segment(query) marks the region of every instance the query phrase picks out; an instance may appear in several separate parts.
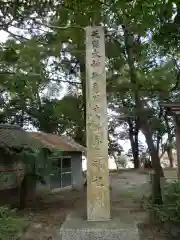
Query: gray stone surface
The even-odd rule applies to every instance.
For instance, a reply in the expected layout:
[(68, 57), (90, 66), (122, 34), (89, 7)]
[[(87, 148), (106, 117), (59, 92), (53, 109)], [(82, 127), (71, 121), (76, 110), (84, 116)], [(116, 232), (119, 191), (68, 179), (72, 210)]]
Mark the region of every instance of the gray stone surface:
[(111, 210), (112, 220), (101, 222), (96, 222), (86, 221), (87, 218), (85, 210), (81, 209), (69, 214), (65, 221), (60, 230), (60, 234), (58, 240), (99, 240), (119, 240), (140, 240), (139, 232), (137, 227), (138, 223), (144, 222), (147, 217), (146, 213), (140, 211), (139, 206), (140, 200), (145, 193), (150, 192), (149, 183), (147, 183), (147, 176), (138, 174), (133, 172), (128, 172), (120, 174), (110, 177), (112, 189), (111, 190)]
[(87, 214), (88, 220), (95, 221), (104, 220), (108, 220), (110, 217), (109, 174), (108, 165), (108, 132), (107, 109), (106, 82), (105, 59), (105, 49), (104, 30), (102, 26), (94, 27), (87, 27), (86, 30), (86, 112), (86, 125), (87, 147)]
[(96, 240), (114, 240), (118, 239), (123, 240), (139, 240), (139, 235), (137, 227), (136, 228), (137, 223), (135, 219), (133, 218), (128, 210), (121, 209), (120, 213), (119, 211), (115, 212), (112, 211), (113, 215), (113, 217), (111, 220), (103, 222), (94, 222), (86, 221), (86, 216), (83, 211), (79, 211), (71, 213), (67, 218), (60, 230), (60, 238), (58, 239), (65, 240), (91, 240), (89, 239)]
[(108, 229), (95, 229), (97, 230), (89, 229), (83, 230), (81, 229), (77, 229), (79, 230), (74, 230), (64, 231), (60, 239), (65, 240), (139, 240), (139, 235), (137, 232), (133, 232), (133, 228), (132, 230), (124, 230), (112, 229), (114, 230)]

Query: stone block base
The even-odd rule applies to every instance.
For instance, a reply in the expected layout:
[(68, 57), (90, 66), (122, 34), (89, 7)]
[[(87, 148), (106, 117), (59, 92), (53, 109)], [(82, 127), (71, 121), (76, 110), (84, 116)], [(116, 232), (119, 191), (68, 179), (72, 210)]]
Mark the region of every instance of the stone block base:
[(75, 212), (71, 214), (70, 214), (65, 221), (60, 230), (60, 235), (59, 240), (113, 240), (139, 240), (139, 235), (138, 230), (136, 226), (136, 222), (130, 217), (130, 214), (124, 214), (117, 216), (114, 217), (110, 220), (106, 222), (90, 222), (86, 220), (85, 215), (85, 214), (79, 212)]
[(106, 229), (88, 229), (84, 230), (80, 229), (72, 230), (74, 229), (68, 230), (63, 230), (61, 234), (59, 239), (62, 240), (113, 240), (139, 240), (139, 234), (132, 229), (130, 230)]

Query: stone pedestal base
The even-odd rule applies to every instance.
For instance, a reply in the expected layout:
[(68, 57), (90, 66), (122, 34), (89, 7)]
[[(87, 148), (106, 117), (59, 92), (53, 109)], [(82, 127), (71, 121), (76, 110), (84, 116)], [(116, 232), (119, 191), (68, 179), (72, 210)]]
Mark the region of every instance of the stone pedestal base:
[(60, 235), (59, 240), (113, 240), (139, 240), (139, 235), (138, 230), (136, 226), (136, 222), (130, 217), (130, 212), (129, 215), (125, 213), (121, 215), (113, 217), (114, 218), (106, 222), (90, 222), (86, 220), (86, 215), (81, 212), (75, 212), (71, 214), (70, 214), (65, 221), (60, 230)]

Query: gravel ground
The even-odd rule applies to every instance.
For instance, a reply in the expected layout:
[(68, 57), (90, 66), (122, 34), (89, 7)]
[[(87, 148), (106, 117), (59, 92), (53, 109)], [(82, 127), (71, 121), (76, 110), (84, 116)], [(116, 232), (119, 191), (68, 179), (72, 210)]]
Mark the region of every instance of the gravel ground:
[(130, 210), (132, 217), (137, 223), (138, 228), (140, 237), (140, 240), (172, 240), (163, 229), (162, 226), (159, 226), (152, 223), (149, 223), (148, 218), (148, 214), (140, 206), (140, 202), (143, 196), (148, 196), (150, 193), (150, 186), (148, 182), (148, 175), (140, 173), (133, 171), (127, 171), (123, 172), (114, 174), (114, 172), (110, 179), (111, 187), (111, 191), (112, 207), (122, 208), (126, 208)]
[[(132, 216), (137, 223), (142, 222), (139, 224), (140, 240), (164, 240), (168, 239), (164, 232), (159, 227), (145, 222), (147, 218), (147, 214), (140, 206), (140, 202), (143, 195), (147, 195), (150, 191), (149, 185), (147, 182), (148, 177), (147, 174), (143, 174), (135, 171), (121, 171), (120, 173), (116, 172), (110, 174), (111, 196), (111, 201), (112, 211), (123, 209), (121, 208), (126, 209), (131, 212)], [(31, 227), (25, 236), (24, 240), (52, 240), (56, 239), (56, 235), (59, 230), (61, 225), (69, 212), (75, 208), (81, 206), (85, 206), (86, 202), (86, 196), (85, 192), (78, 193), (76, 192), (70, 191), (66, 193), (57, 193), (45, 200), (46, 204), (41, 202), (31, 213), (26, 213), (29, 217), (33, 223)]]

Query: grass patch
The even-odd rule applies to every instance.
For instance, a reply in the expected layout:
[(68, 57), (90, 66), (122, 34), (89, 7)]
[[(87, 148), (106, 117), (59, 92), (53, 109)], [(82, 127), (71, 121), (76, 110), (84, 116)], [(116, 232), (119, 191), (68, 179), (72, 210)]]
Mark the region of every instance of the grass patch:
[(0, 239), (5, 240), (12, 239), (16, 240), (20, 240), (21, 239), (21, 235), (26, 231), (29, 225), (29, 221), (27, 221), (27, 219), (20, 216), (18, 214), (15, 209), (11, 209), (7, 206), (3, 206), (1, 207), (0, 208)]
[(130, 192), (125, 192), (127, 193), (122, 193), (120, 194), (120, 198), (127, 199), (132, 199), (134, 197), (134, 193)]

